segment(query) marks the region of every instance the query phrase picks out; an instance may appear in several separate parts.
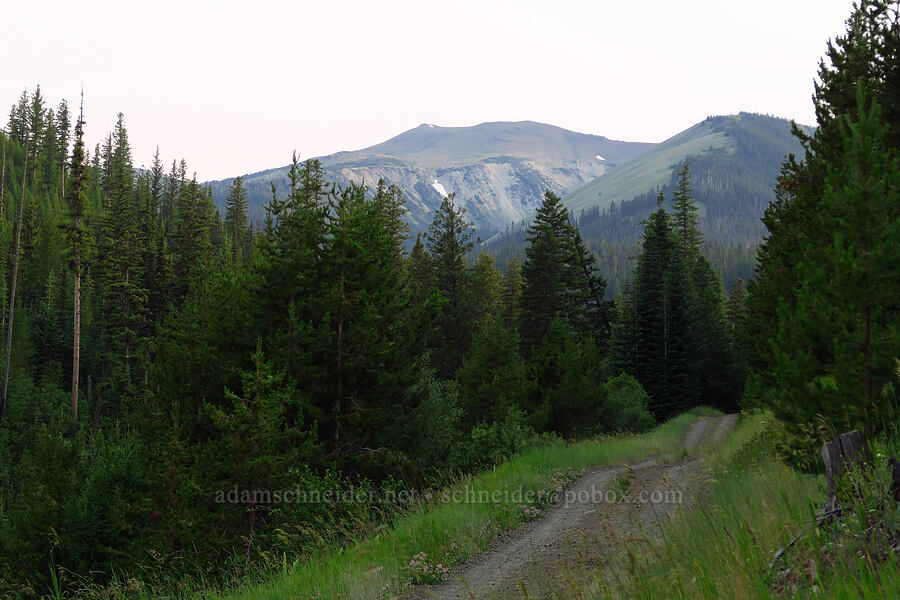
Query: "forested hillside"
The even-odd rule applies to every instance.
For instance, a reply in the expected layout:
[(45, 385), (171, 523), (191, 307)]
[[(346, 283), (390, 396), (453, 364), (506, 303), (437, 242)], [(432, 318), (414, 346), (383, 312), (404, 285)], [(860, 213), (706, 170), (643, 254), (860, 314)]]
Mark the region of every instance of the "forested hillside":
[[(815, 93), (817, 129), (793, 128), (800, 152), (784, 159), (784, 122), (752, 114), (710, 118), (699, 127), (723, 144), (664, 165), (665, 180), (658, 190), (574, 215), (562, 195), (544, 188), (529, 226), (484, 253), (463, 199), (451, 192), (438, 201), (421, 232), (411, 234), (405, 190), (389, 182), (332, 178), (322, 161), (292, 159), (285, 186), (271, 188), (262, 219), (252, 219), (244, 178), (231, 180), (221, 208), (183, 160), (156, 155), (149, 170), (135, 170), (125, 116), (90, 124), (64, 100), (50, 102), (37, 87), (15, 99), (0, 138), (0, 328), (6, 335), (0, 415), (0, 595), (7, 597), (177, 597), (264, 580), (361, 540), (377, 540), (401, 515), (416, 511), (428, 522), (429, 494), (481, 471), (491, 469), (526, 450), (598, 436), (628, 436), (682, 413), (680, 426), (668, 428), (673, 448), (694, 407), (768, 409), (782, 424), (742, 431), (779, 431), (772, 461), (815, 472), (821, 443), (854, 427), (879, 443), (895, 433), (900, 377), (900, 27), (897, 2), (864, 0), (849, 18), (847, 33), (828, 44)], [(867, 565), (896, 567), (892, 546), (872, 541), (900, 539), (890, 486), (870, 510), (846, 510), (846, 518), (878, 519), (865, 528)], [(754, 575), (759, 595), (819, 595), (821, 579), (781, 588)], [(823, 570), (834, 567), (843, 529), (838, 521), (814, 536), (835, 541), (820, 558)], [(534, 506), (494, 503), (497, 534)], [(110, 132), (95, 148), (84, 147), (86, 129)], [(570, 470), (549, 480), (558, 492), (578, 475)], [(739, 524), (727, 539), (759, 545)], [(840, 490), (851, 508), (867, 485)], [(416, 555), (392, 553), (393, 566), (414, 563)], [(886, 456), (870, 459), (888, 482)], [(441, 525), (440, 540), (452, 539), (454, 531)], [(763, 230), (749, 218), (763, 210)], [(756, 174), (779, 170), (773, 182)]]
[[(332, 524), (329, 540), (341, 539), (354, 516), (319, 505), (274, 505), (253, 499), (278, 489), (420, 488), (454, 473), (489, 465), (547, 437), (647, 429), (654, 421), (699, 403), (734, 406), (740, 390), (691, 389), (664, 397), (646, 394), (657, 382), (641, 361), (623, 369), (609, 359), (610, 340), (623, 347), (602, 279), (559, 197), (548, 190), (529, 234), (525, 260), (501, 273), (487, 253), (470, 258), (476, 231), (452, 195), (441, 202), (425, 235), (418, 235), (408, 253), (405, 197), (396, 186), (335, 185), (319, 161), (293, 162), (286, 191), (271, 198), (261, 228), (250, 227), (243, 181), (234, 180), (221, 215), (208, 188), (196, 183), (183, 159), (166, 170), (158, 155), (149, 171), (135, 171), (123, 115), (102, 145), (88, 152), (83, 145), (84, 123), (63, 104), (51, 111), (39, 90), (21, 95), (3, 135), (3, 220), (4, 325), (10, 323), (9, 388), (2, 405), (0, 574), (8, 590), (41, 590), (60, 567), (101, 586), (115, 573), (142, 571), (150, 581), (198, 564), (223, 581), (244, 571), (272, 568), (273, 557), (315, 551), (304, 531), (323, 519)], [(695, 301), (721, 313), (721, 298), (713, 280), (678, 271), (685, 297), (666, 301), (668, 308)], [(729, 330), (694, 319), (697, 330), (730, 348)], [(679, 368), (706, 359), (695, 350), (677, 357)], [(647, 313), (648, 327), (664, 327), (665, 314)], [(694, 271), (706, 264), (694, 249), (688, 257)], [(371, 506), (365, 522), (378, 523), (378, 508)], [(232, 490), (248, 501), (221, 502)]]
[[(761, 219), (765, 209), (774, 198), (774, 188), (781, 164), (787, 155), (800, 153), (802, 148), (797, 138), (791, 134), (791, 122), (759, 114), (741, 113), (737, 115), (711, 117), (608, 172), (564, 198), (588, 246), (597, 255), (602, 275), (610, 281), (610, 291), (618, 292), (633, 270), (643, 222), (655, 208), (658, 191), (669, 195), (677, 184), (680, 167), (687, 162), (691, 166), (693, 193), (697, 204), (700, 228), (706, 240), (704, 254), (729, 288), (740, 278), (748, 280), (753, 274), (755, 250), (765, 232)], [(521, 256), (524, 246), (524, 232), (519, 224), (488, 241), (484, 246), (502, 265), (514, 256)]]

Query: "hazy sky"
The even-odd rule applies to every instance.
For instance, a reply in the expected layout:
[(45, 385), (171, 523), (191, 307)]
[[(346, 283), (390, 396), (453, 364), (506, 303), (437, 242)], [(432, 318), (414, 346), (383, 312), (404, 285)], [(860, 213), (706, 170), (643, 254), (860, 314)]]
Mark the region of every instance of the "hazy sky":
[(157, 144), (165, 161), (184, 157), (200, 180), (223, 178), (287, 164), (294, 149), (304, 158), (370, 146), (425, 122), (445, 126), (462, 126), (497, 120), (535, 120), (582, 132), (632, 141), (661, 141), (710, 115), (754, 111), (814, 123), (811, 98), (816, 70), (828, 39), (843, 33), (852, 0), (769, 0), (515, 1), (266, 1), (33, 1), (0, 0), (2, 63), (0, 79), (0, 123), (25, 87), (32, 91), (38, 83), (52, 106), (65, 97), (74, 108), (83, 83), (88, 142), (92, 146), (112, 129), (118, 112), (124, 112), (136, 165), (148, 165)]

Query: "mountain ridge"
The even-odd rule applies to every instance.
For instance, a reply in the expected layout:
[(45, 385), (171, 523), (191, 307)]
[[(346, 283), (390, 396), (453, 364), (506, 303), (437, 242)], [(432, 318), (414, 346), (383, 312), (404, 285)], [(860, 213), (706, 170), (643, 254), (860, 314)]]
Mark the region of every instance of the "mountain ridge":
[[(713, 267), (721, 271), (728, 287), (739, 277), (747, 280), (753, 276), (755, 249), (766, 231), (760, 219), (765, 209), (774, 198), (774, 188), (781, 165), (787, 153), (802, 154), (802, 146), (792, 134), (790, 120), (742, 111), (733, 115), (711, 116), (664, 141), (646, 152), (616, 167), (563, 198), (587, 245), (596, 254), (601, 273), (610, 285), (608, 291), (614, 294), (631, 275), (633, 267), (629, 259), (636, 254), (642, 231), (642, 221), (657, 207), (657, 194), (662, 191), (668, 208), (678, 172), (685, 161), (691, 166), (693, 195), (698, 208), (705, 252)], [(523, 259), (527, 219), (488, 239), (481, 247), (496, 257), (502, 267), (513, 258)]]
[[(614, 165), (628, 160), (653, 147), (652, 143), (614, 140), (601, 136), (570, 131), (563, 128), (531, 121), (494, 121), (466, 127), (443, 127), (425, 123), (373, 146), (359, 150), (340, 152), (319, 158), (329, 178), (339, 183), (362, 182), (371, 187), (381, 178), (400, 187), (407, 198), (409, 211), (408, 220), (414, 230), (426, 230), (442, 197), (433, 184), (436, 179), (449, 192), (457, 192), (456, 201), (466, 208), (480, 235), (488, 235), (525, 216), (537, 208), (546, 188), (562, 194), (582, 186)], [(270, 181), (282, 195), (287, 189), (287, 166), (244, 175), (252, 216), (261, 217), (261, 206), (271, 199)], [(209, 182), (218, 205), (222, 207), (233, 178)]]

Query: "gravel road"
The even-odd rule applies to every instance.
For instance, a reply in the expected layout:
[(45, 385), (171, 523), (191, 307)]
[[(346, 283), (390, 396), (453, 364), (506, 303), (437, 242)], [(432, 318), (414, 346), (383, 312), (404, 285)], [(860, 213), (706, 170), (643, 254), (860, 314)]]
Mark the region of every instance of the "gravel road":
[(601, 568), (615, 569), (617, 561), (623, 557), (622, 543), (643, 544), (658, 537), (662, 519), (676, 507), (690, 502), (703, 484), (699, 476), (703, 446), (720, 441), (734, 425), (737, 414), (717, 417), (701, 417), (690, 426), (684, 435), (684, 445), (690, 454), (675, 462), (659, 465), (655, 459), (627, 466), (612, 466), (589, 470), (565, 491), (560, 503), (547, 511), (544, 516), (498, 539), (489, 551), (474, 558), (460, 567), (442, 584), (416, 586), (404, 597), (410, 600), (476, 600), (528, 598), (532, 600), (551, 596), (553, 588), (568, 578), (579, 578), (579, 572)]

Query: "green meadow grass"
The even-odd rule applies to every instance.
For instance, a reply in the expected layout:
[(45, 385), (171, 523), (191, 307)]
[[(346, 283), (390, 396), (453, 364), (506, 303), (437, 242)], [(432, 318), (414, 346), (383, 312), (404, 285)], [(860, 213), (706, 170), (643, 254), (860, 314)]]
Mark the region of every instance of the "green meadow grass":
[(310, 598), (355, 599), (395, 598), (417, 576), (409, 570), (410, 559), (423, 552), (429, 565), (453, 566), (484, 550), (501, 532), (520, 526), (527, 517), (513, 504), (501, 503), (443, 502), (443, 498), (456, 492), (473, 494), (521, 490), (525, 493), (547, 491), (563, 475), (589, 467), (633, 462), (654, 455), (671, 458), (678, 455), (685, 430), (701, 414), (715, 414), (708, 410), (700, 409), (681, 415), (646, 434), (633, 436), (618, 436), (567, 444), (560, 442), (532, 450), (482, 473), (461, 479), (447, 488), (434, 500), (422, 503), (397, 520), (392, 528), (377, 536), (359, 541), (353, 545), (335, 548), (320, 558), (286, 567), (284, 572), (261, 584), (251, 585), (219, 595), (201, 592), (202, 597), (240, 599)]

